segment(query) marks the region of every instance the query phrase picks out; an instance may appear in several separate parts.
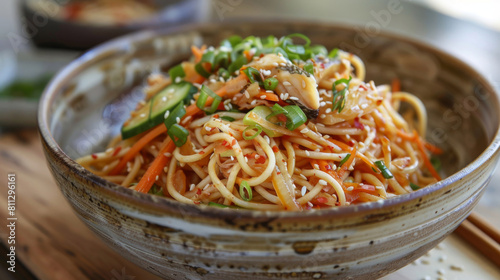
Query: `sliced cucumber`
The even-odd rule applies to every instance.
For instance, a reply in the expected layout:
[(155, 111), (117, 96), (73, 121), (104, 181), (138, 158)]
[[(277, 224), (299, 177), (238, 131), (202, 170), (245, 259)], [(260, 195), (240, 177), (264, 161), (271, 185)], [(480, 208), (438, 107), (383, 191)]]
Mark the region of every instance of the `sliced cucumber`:
[(150, 129), (160, 124), (164, 121), (164, 115), (166, 111), (172, 109), (180, 102), (189, 102), (190, 97), (198, 90), (191, 83), (185, 82), (180, 82), (168, 86), (153, 97), (142, 108), (135, 112), (135, 116), (127, 121), (122, 127), (121, 132), (123, 140), (134, 136)]

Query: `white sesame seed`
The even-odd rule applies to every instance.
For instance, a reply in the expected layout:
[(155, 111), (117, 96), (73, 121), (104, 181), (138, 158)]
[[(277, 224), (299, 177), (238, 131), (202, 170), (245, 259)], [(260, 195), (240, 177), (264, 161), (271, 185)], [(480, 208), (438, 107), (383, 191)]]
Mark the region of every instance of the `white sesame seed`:
[(231, 160), (234, 160), (234, 156), (230, 156)]
[(322, 107), (326, 106), (326, 102), (322, 101), (321, 103), (320, 101), (320, 107)]
[(280, 65), (284, 67), (288, 65), (285, 63), (280, 63)]
[(177, 83), (181, 82), (182, 78), (181, 80), (181, 77), (176, 77), (175, 79), (175, 83)]
[(306, 126), (306, 128), (302, 129), (300, 132), (304, 134), (310, 131), (309, 130)]
[(253, 105), (257, 105), (256, 104), (257, 101), (255, 100), (251, 100), (253, 101), (249, 104)]
[(178, 117), (176, 117), (176, 122), (179, 123), (180, 123), (180, 118)]
[(210, 83), (215, 83), (218, 82), (214, 79), (210, 79)]
[(378, 185), (374, 187), (377, 189), (384, 189), (384, 187), (380, 185)]
[(223, 77), (219, 77), (219, 81), (224, 83), (225, 81)]
[(274, 91), (270, 90), (266, 90), (266, 93), (274, 93)]
[(318, 183), (321, 185), (325, 186), (329, 184), (325, 181), (326, 180), (320, 179)]
[(323, 119), (327, 117), (326, 116), (325, 114), (321, 114), (320, 117), (321, 118)]
[(170, 113), (171, 112), (167, 110), (164, 115), (164, 118), (167, 119)]
[(351, 186), (347, 188), (348, 191), (352, 191), (355, 189), (353, 188), (355, 187)]
[(255, 154), (255, 159), (259, 159), (260, 157), (260, 155), (258, 153), (256, 156)]
[(261, 95), (260, 98), (262, 99), (266, 99), (266, 95)]
[(172, 156), (172, 154), (168, 152), (163, 154), (165, 155), (163, 156), (170, 157)]
[(272, 65), (277, 67), (278, 66), (280, 65), (276, 62), (273, 62)]
[(270, 138), (266, 135), (265, 134), (264, 138), (269, 145), (270, 143)]
[(285, 99), (286, 101), (289, 97), (289, 93), (285, 93), (285, 97), (284, 95)]
[(163, 102), (166, 102), (167, 101), (167, 97), (165, 96), (163, 96), (162, 99)]
[(163, 173), (168, 173), (168, 168), (166, 165), (163, 170), (165, 172)]
[(330, 108), (328, 108), (325, 110), (326, 111), (324, 112), (328, 114), (332, 112), (332, 109)]
[(323, 138), (325, 139), (329, 139), (330, 137), (330, 135), (324, 135)]
[(307, 180), (307, 177), (304, 175), (303, 174), (299, 174), (299, 176), (305, 180)]
[(368, 106), (368, 104), (364, 103), (365, 104), (361, 104), (361, 109), (366, 109)]
[(208, 184), (202, 189), (205, 190), (209, 187), (210, 187), (210, 184)]
[(140, 114), (141, 119), (142, 118), (146, 117), (146, 114), (142, 113), (144, 114)]
[(205, 128), (206, 131), (211, 131), (211, 127), (207, 126)]
[(245, 90), (244, 94), (246, 98), (250, 98), (250, 96), (248, 92), (248, 91)]
[(318, 164), (313, 164), (313, 168), (316, 169), (320, 169)]
[(159, 177), (159, 175), (156, 175), (155, 180), (158, 181)]
[(245, 162), (249, 163), (248, 162), (248, 158), (247, 157), (243, 157), (245, 158)]
[(111, 153), (114, 149), (113, 148), (109, 148), (104, 152), (109, 153)]
[(313, 207), (313, 204), (309, 201), (308, 200), (307, 204), (309, 207)]
[(190, 191), (192, 191), (195, 187), (196, 185), (195, 184), (191, 184), (189, 190)]
[(309, 156), (310, 156), (310, 152), (307, 150), (305, 150), (306, 155)]
[(288, 99), (293, 100), (299, 100), (299, 98), (292, 96)]
[(301, 190), (301, 195), (304, 196), (305, 195), (307, 190), (306, 186), (303, 186)]
[(285, 81), (284, 80), (283, 85), (287, 86), (291, 86), (291, 83), (287, 81)]

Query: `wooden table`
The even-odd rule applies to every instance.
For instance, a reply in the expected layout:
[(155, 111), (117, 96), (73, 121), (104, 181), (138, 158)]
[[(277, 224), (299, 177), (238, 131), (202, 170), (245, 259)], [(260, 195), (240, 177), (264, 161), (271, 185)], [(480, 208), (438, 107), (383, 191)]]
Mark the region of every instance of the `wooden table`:
[[(111, 280), (160, 279), (145, 271), (122, 257), (109, 248), (79, 220), (59, 190), (46, 165), (37, 130), (24, 130), (0, 135), (0, 198), (0, 217), (4, 224), (7, 218), (7, 177), (9, 173), (16, 173), (16, 253), (18, 265), (15, 274), (7, 272), (5, 267), (1, 268), (0, 279), (59, 279), (63, 280), (80, 279), (106, 279)], [(451, 247), (447, 254), (461, 257), (458, 261), (470, 265), (469, 274), (476, 275), (472, 270), (478, 268), (486, 276), (480, 279), (500, 279), (500, 271), (453, 236), (445, 240), (446, 246)], [(384, 278), (388, 280), (397, 279), (419, 279), (416, 273), (435, 274), (439, 265), (437, 258), (446, 251), (439, 251), (423, 257), (423, 261), (434, 259), (435, 266), (428, 265), (424, 266), (410, 265)], [(482, 203), (478, 208), (486, 217), (499, 223), (500, 211), (488, 211), (489, 200), (486, 204)], [(9, 235), (6, 226), (0, 226), (0, 239), (4, 245)], [(500, 187), (493, 187), (488, 191), (498, 192)], [(20, 269), (19, 262), (25, 266), (26, 270)], [(500, 182), (500, 177), (494, 177), (494, 181)], [(4, 258), (7, 252), (1, 252)], [(454, 279), (468, 279), (459, 277)]]

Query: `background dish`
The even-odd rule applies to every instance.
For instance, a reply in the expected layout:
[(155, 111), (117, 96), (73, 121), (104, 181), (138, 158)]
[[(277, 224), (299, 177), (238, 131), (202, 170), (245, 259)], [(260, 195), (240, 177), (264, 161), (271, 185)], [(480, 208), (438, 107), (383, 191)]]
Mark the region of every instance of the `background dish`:
[[(89, 53), (68, 67), (49, 88), (40, 108), (40, 126), (50, 166), (63, 191), (84, 221), (117, 250), (158, 274), (167, 277), (183, 274), (187, 279), (202, 276), (215, 279), (228, 275), (244, 277), (279, 277), (289, 275), (329, 277), (335, 275), (358, 277), (380, 276), (399, 268), (430, 249), (463, 220), (480, 196), (496, 162), (498, 139), (498, 101), (492, 87), (468, 66), (441, 52), (418, 43), (386, 35), (375, 36), (368, 46), (362, 47), (354, 41), (357, 33), (352, 29), (328, 25), (284, 22), (280, 23), (259, 23), (201, 27), (173, 35), (164, 36), (168, 31), (141, 34), (110, 43)], [(272, 33), (278, 36), (294, 32), (306, 33), (314, 42), (331, 47), (353, 46), (367, 63), (368, 77), (382, 84), (397, 76), (401, 78), (403, 86), (417, 95), (426, 103), (431, 121), (430, 131), (440, 132), (433, 137), (446, 143), (447, 157), (442, 159), (447, 173), (451, 174), (468, 165), (465, 169), (435, 185), (412, 194), (391, 200), (382, 205), (372, 204), (299, 214), (240, 212), (198, 208), (136, 194), (107, 183), (83, 170), (62, 154), (49, 131), (63, 150), (72, 157), (99, 147), (120, 123), (113, 117), (113, 110), (95, 107), (94, 104), (107, 104), (121, 92), (139, 82), (145, 73), (141, 69), (154, 69), (159, 64), (167, 65), (188, 52), (191, 42), (214, 44), (231, 33), (262, 36)], [(461, 102), (469, 96), (475, 96), (481, 111), (475, 110), (455, 128), (443, 120), (442, 114), (456, 102)], [(490, 144), (489, 148), (475, 161), (469, 165)], [(82, 116), (91, 114), (89, 118), (82, 120)]]

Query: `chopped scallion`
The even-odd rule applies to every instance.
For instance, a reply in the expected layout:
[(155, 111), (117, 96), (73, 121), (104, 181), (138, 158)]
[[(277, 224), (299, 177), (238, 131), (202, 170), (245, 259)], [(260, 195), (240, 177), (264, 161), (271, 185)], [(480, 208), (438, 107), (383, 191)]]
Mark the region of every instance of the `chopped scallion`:
[(177, 124), (172, 125), (167, 131), (168, 134), (174, 143), (177, 147), (180, 147), (185, 144), (189, 135), (189, 131), (185, 128), (176, 123)]
[(240, 185), (240, 189), (239, 192), (242, 199), (246, 201), (251, 201), (253, 197), (252, 189), (251, 188), (247, 181), (242, 181)]
[(416, 190), (420, 189), (420, 186), (419, 186), (415, 184), (410, 182), (410, 185), (411, 189), (415, 191)]
[(167, 128), (167, 130), (169, 130), (171, 126), (177, 123), (177, 119), (181, 119), (186, 113), (186, 111), (183, 103), (181, 102), (169, 113), (167, 118), (164, 121), (164, 123)]
[(309, 62), (305, 64), (303, 68), (304, 70), (312, 75), (314, 75), (314, 65), (311, 63)]
[[(196, 103), (197, 107), (202, 110), (206, 112), (211, 114), (215, 112), (217, 109), (222, 100), (223, 99), (205, 85), (203, 85), (200, 91), (200, 94)], [(204, 108), (207, 101), (208, 97), (212, 97), (213, 99), (212, 105), (208, 108)]]
[(227, 116), (221, 116), (220, 119), (231, 122), (233, 122), (235, 119), (231, 117)]
[(380, 160), (375, 162), (374, 163), (381, 172), (383, 177), (386, 179), (390, 179), (393, 178), (393, 175), (386, 166), (384, 162), (385, 161)]
[(264, 80), (264, 88), (267, 90), (273, 90), (277, 87), (278, 83), (279, 83), (277, 79), (273, 77), (271, 77)]
[(256, 69), (252, 67), (248, 67), (243, 70), (243, 71), (248, 78), (251, 84), (252, 83), (258, 82), (260, 85), (262, 84), (262, 80), (261, 73)]
[(168, 72), (171, 79), (172, 83), (176, 83), (176, 79), (177, 77), (181, 77), (181, 78), (185, 77), (185, 73), (181, 63), (178, 65), (170, 69), (169, 72)]
[[(251, 140), (255, 138), (259, 135), (260, 135), (263, 129), (260, 125), (254, 124), (256, 125), (253, 125), (246, 127), (242, 133), (242, 137), (246, 140)], [(246, 133), (248, 130), (252, 130), (254, 129), (258, 130), (253, 135), (249, 136), (248, 137)]]
[(348, 161), (351, 155), (350, 153), (348, 154), (340, 161), (339, 166), (340, 167)]
[[(333, 97), (332, 111), (336, 110), (340, 113), (343, 109), (345, 105), (345, 96), (349, 86), (349, 84), (352, 79), (350, 75), (349, 79), (340, 79), (335, 81), (332, 87)], [(336, 86), (342, 83), (346, 83), (345, 87), (341, 91), (337, 91)]]
[(195, 69), (198, 74), (205, 78), (209, 78), (211, 74), (211, 73), (207, 71), (204, 65), (204, 62), (200, 62), (195, 65)]
[(301, 110), (299, 106), (295, 105), (288, 105), (290, 106), (285, 106), (284, 109), (288, 112), (284, 115), (287, 117), (286, 128), (291, 131), (295, 130), (297, 128), (303, 124), (307, 121), (307, 118), (303, 111)]

